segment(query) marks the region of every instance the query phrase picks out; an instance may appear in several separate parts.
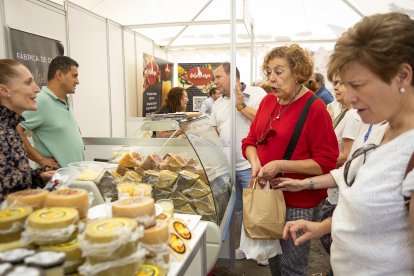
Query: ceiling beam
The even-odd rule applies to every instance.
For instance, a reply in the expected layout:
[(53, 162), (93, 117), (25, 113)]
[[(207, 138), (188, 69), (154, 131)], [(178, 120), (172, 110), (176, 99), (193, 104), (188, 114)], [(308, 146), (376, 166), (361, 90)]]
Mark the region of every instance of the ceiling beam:
[[(187, 26), (208, 25), (219, 25), (230, 24), (230, 20), (208, 20), (206, 21), (196, 21), (176, 22), (155, 23), (148, 24), (144, 24), (126, 25), (123, 27), (130, 29), (134, 29), (153, 28), (168, 27)], [(240, 24), (244, 23), (242, 19), (238, 19), (236, 24)]]

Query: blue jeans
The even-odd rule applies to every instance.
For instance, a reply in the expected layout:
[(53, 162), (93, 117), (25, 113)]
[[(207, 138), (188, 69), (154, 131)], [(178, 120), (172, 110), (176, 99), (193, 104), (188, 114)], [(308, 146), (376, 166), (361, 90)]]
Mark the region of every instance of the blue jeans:
[(242, 225), (243, 217), (243, 204), (242, 199), (243, 193), (243, 189), (248, 188), (250, 188), (250, 184), (252, 172), (251, 168), (243, 170), (240, 171), (236, 171), (236, 195), (235, 210), (235, 214), (238, 224), (241, 228)]

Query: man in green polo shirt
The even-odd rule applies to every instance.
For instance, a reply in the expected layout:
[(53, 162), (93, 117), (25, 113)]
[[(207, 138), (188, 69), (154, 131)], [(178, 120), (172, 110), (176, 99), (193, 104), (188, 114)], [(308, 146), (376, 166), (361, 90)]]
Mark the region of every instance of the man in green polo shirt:
[[(68, 95), (75, 93), (76, 86), (79, 84), (78, 73), (78, 63), (69, 57), (65, 56), (58, 56), (51, 61), (48, 72), (48, 85), (43, 87), (36, 100), (39, 108), (35, 111), (24, 112), (22, 115), (25, 119), (17, 128), (27, 150), (29, 158), (43, 167), (47, 166), (54, 169), (61, 167), (65, 167), (70, 163), (84, 160), (84, 146), (78, 125), (75, 119), (71, 101)], [(33, 140), (34, 147), (33, 148), (24, 133), (24, 130), (31, 131)]]

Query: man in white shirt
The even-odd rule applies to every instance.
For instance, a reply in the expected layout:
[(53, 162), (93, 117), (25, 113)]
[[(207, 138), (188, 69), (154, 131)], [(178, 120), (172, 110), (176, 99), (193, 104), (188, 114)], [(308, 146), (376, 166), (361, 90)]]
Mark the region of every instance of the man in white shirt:
[[(246, 137), (249, 131), (251, 123), (254, 117), (262, 99), (268, 94), (260, 87), (246, 86), (246, 84), (240, 82), (240, 73), (236, 67), (236, 88), (231, 90), (230, 83), (230, 63), (223, 63), (214, 70), (214, 81), (215, 85), (220, 91), (222, 96), (217, 99), (213, 106), (210, 120), (212, 125), (216, 130), (221, 138), (230, 139), (231, 121), (231, 112), (234, 107), (230, 106), (230, 95), (236, 95), (236, 107), (237, 111), (236, 118), (236, 143), (235, 147), (236, 153), (236, 199), (235, 210), (236, 218), (240, 226), (242, 226), (243, 205), (242, 204), (242, 188), (250, 188), (251, 175), (252, 173), (250, 163), (242, 156), (241, 145), (241, 140)], [(240, 250), (236, 250), (236, 258), (241, 259), (243, 255)]]
[(220, 90), (215, 87), (214, 87), (210, 89), (209, 93), (209, 97), (205, 100), (203, 102), (201, 108), (201, 112), (206, 115), (211, 116), (212, 108), (214, 103), (221, 95)]

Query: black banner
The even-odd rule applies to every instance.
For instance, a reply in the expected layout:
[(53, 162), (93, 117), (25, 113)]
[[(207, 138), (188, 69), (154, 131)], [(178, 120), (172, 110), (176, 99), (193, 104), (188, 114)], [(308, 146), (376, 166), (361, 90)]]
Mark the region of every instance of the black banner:
[(144, 53), (143, 56), (143, 90), (144, 88), (143, 97), (143, 117), (149, 116), (151, 114), (157, 111), (162, 105), (164, 103), (169, 91), (172, 87), (173, 69), (173, 63), (169, 63), (169, 62)]
[(202, 103), (208, 96), (208, 92), (214, 85), (214, 79), (213, 72), (215, 68), (222, 63), (178, 63), (178, 86), (184, 87), (186, 90), (188, 95), (189, 101), (187, 105), (187, 111), (200, 111)]
[(49, 64), (54, 57), (64, 55), (64, 45), (59, 41), (33, 34), (13, 29), (10, 28), (11, 44), (13, 58), (26, 66), (32, 73), (36, 82), (40, 87), (46, 85), (47, 85), (47, 75)]

